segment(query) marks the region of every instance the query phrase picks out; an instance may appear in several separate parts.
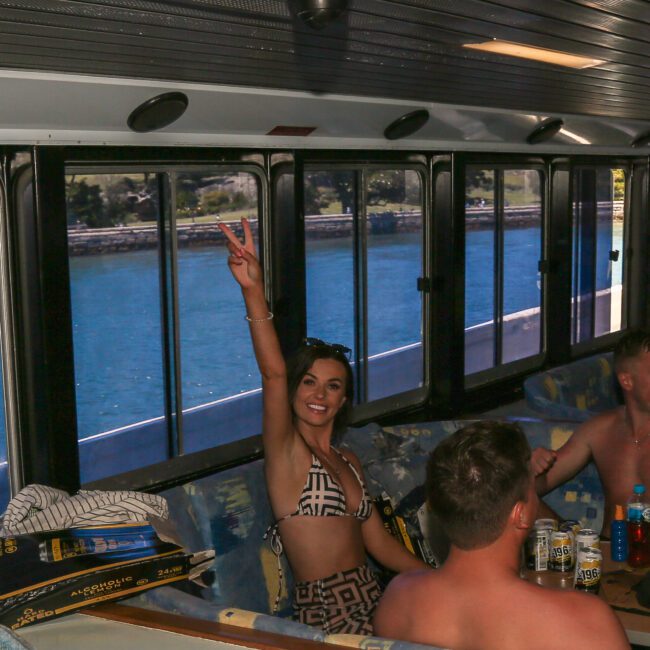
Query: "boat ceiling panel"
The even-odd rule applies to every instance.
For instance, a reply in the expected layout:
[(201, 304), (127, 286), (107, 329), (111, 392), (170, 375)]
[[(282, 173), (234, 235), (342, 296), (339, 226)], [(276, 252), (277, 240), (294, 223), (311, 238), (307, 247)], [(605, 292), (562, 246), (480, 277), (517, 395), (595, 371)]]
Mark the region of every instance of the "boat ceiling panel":
[[(138, 0), (28, 0), (0, 0), (0, 64), (5, 68), (154, 79), (360, 95), (551, 113), (573, 113), (646, 120), (649, 116), (650, 90), (650, 3), (640, 0), (505, 0), (488, 2), (483, 0), (350, 0), (350, 10), (340, 19), (318, 32), (293, 17), (286, 0), (181, 0), (165, 2)], [(469, 50), (461, 45), (496, 38), (603, 59), (604, 63), (596, 68), (577, 70)]]
[[(386, 122), (412, 106), (429, 108), (433, 117), (420, 136), (425, 141), (503, 142), (524, 137), (531, 127), (547, 116), (560, 116), (580, 127), (583, 140), (604, 146), (628, 146), (632, 138), (650, 127), (650, 3), (642, 0), (350, 0), (347, 13), (320, 31), (307, 26), (293, 15), (288, 0), (178, 0), (163, 2), (137, 0), (0, 0), (0, 129), (12, 127), (9, 109), (17, 99), (8, 97), (18, 88), (16, 75), (65, 74), (58, 104), (28, 108), (22, 101), (21, 126), (27, 115), (42, 128), (110, 131), (124, 129), (125, 115), (158, 88), (162, 91), (194, 85), (243, 89), (238, 98), (219, 96), (225, 103), (220, 111), (214, 107), (217, 95), (195, 89), (190, 95), (190, 109), (180, 123), (185, 133), (267, 134), (263, 129), (281, 124), (314, 125), (318, 134), (336, 137), (380, 138)], [(464, 48), (462, 45), (496, 38), (603, 60), (599, 66), (580, 70)], [(369, 111), (368, 129), (322, 102), (324, 97), (348, 97), (355, 110)], [(99, 108), (109, 85), (116, 96), (115, 77), (124, 79), (119, 115), (109, 119), (111, 107)], [(66, 96), (85, 91), (91, 104), (73, 125), (69, 121), (76, 111), (65, 104)], [(107, 79), (107, 88), (78, 81), (84, 76)], [(209, 96), (213, 100), (198, 108), (196, 102)], [(222, 116), (218, 126), (207, 114)], [(132, 80), (143, 80), (141, 93)], [(57, 97), (54, 81), (49, 97)], [(255, 96), (252, 108), (244, 105)]]

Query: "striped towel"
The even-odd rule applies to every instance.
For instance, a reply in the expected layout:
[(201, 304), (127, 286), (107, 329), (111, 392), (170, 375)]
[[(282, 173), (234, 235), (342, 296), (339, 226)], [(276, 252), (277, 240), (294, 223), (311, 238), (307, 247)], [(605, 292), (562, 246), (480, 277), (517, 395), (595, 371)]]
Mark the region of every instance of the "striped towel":
[(169, 516), (167, 501), (162, 496), (132, 491), (116, 491), (82, 490), (72, 497), (63, 491), (47, 486), (33, 484), (24, 488), (9, 502), (0, 526), (0, 536), (26, 534), (59, 529), (126, 523), (147, 522), (149, 515), (165, 519)]

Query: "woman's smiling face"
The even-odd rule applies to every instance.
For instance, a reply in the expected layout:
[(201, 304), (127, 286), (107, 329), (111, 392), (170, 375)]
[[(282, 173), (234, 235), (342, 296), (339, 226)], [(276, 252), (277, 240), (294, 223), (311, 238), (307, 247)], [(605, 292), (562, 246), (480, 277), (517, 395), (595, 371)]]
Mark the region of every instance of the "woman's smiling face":
[(293, 401), (293, 410), (297, 419), (314, 426), (322, 426), (333, 421), (336, 415), (346, 399), (345, 395), (346, 387), (346, 370), (342, 363), (334, 359), (316, 359), (299, 383)]

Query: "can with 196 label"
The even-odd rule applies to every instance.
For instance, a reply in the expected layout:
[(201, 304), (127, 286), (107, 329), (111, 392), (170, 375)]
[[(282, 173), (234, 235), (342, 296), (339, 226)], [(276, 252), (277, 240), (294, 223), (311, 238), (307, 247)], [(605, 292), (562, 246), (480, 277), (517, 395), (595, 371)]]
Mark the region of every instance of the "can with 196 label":
[(574, 562), (574, 542), (573, 533), (566, 531), (554, 531), (551, 535), (551, 547), (550, 562), (552, 570), (563, 572), (568, 572), (573, 568)]
[(578, 550), (574, 582), (574, 589), (597, 593), (599, 588), (602, 568), (602, 553), (599, 548), (589, 547), (583, 547)]

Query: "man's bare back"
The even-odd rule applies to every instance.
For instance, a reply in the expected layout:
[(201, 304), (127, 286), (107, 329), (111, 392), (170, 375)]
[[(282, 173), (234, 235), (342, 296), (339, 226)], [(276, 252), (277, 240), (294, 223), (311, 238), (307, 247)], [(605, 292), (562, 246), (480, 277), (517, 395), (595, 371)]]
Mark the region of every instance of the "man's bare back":
[(458, 650), (546, 650), (550, 648), (570, 648), (574, 650), (630, 650), (623, 628), (611, 609), (595, 595), (546, 588), (526, 582), (519, 575), (522, 544), (532, 530), (537, 513), (538, 500), (530, 464), (530, 447), (521, 429), (509, 422), (477, 422), (461, 429), (442, 441), (432, 453), (427, 466), (426, 490), (428, 503), (451, 542), (450, 554), (441, 569), (431, 572), (417, 572), (401, 575), (393, 580), (379, 603), (374, 620), (374, 632), (382, 636)]
[(375, 634), (458, 650), (547, 650), (551, 648), (570, 648), (574, 650), (621, 650), (630, 648), (620, 624), (609, 607), (596, 596), (572, 591), (562, 591), (541, 587), (522, 580), (511, 566), (507, 571), (492, 558), (492, 566), (480, 566), (480, 556), (469, 560), (467, 554), (453, 555), (454, 551), (441, 569), (434, 572), (419, 572), (402, 575), (392, 581), (380, 603), (375, 620)]

